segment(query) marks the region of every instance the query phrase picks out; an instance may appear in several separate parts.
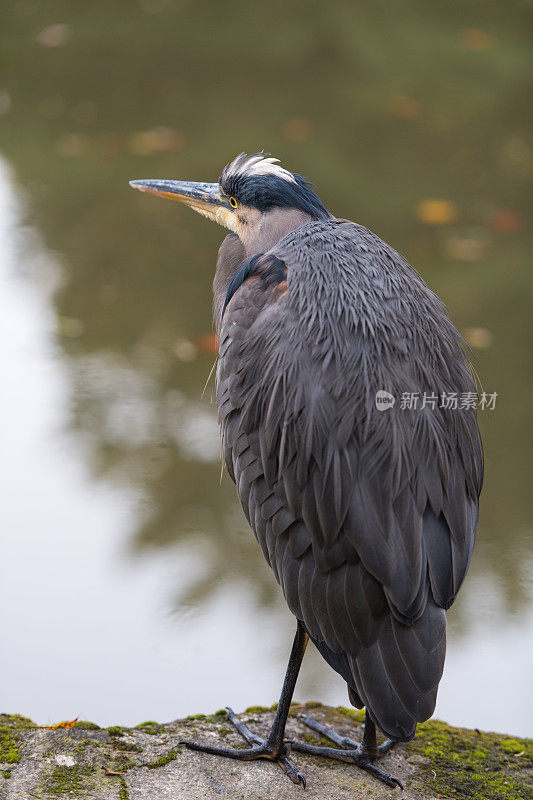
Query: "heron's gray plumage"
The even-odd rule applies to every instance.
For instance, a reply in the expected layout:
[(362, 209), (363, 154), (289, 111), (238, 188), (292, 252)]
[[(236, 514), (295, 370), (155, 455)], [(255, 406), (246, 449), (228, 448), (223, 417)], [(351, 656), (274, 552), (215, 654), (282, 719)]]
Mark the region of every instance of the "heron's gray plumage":
[[(460, 338), (440, 301), (400, 255), (367, 229), (346, 220), (305, 218), (274, 245), (250, 252), (233, 233), (221, 247), (215, 285), (215, 315), (220, 341), (217, 396), (225, 459), (248, 520), (293, 614), (301, 621), (324, 657), (347, 681), (353, 703), (366, 706), (381, 729), (394, 739), (410, 739), (419, 722), (433, 713), (445, 652), (445, 609), (451, 605), (464, 578), (472, 554), (482, 478), (482, 457), (475, 410), (440, 408), (441, 393), (476, 391)], [(413, 392), (437, 395), (436, 408), (400, 409), (400, 396)], [(250, 256), (263, 253), (250, 271), (223, 308), (229, 284)], [(374, 403), (377, 390), (388, 390), (396, 399), (395, 407), (381, 412)]]
[[(228, 718), (251, 746), (242, 750), (184, 741), (190, 749), (241, 760), (274, 759), (295, 784), (306, 781), (287, 757), (285, 726), (308, 638), (312, 639), (324, 658), (347, 682), (350, 702), (367, 710), (361, 745), (304, 716), (302, 722), (341, 745), (342, 751), (291, 740), (293, 750), (352, 761), (389, 786), (402, 786), (399, 780), (376, 766), (374, 760), (388, 751), (393, 740), (413, 738), (417, 723), (432, 715), (445, 657), (446, 610), (455, 598), (468, 568), (475, 536), (483, 462), (475, 411), (475, 385), (462, 343), (441, 302), (400, 255), (367, 229), (331, 215), (307, 180), (262, 154), (241, 154), (224, 169), (218, 183), (149, 179), (132, 181), (134, 188), (180, 201), (232, 231), (220, 246), (214, 285), (214, 315), (220, 342), (217, 375), (217, 399), (225, 462), (255, 536), (298, 623), (277, 710), (268, 736), (262, 741), (228, 708)], [(384, 411), (376, 406), (379, 392), (397, 400)], [(375, 722), (391, 739), (377, 747)], [(418, 408), (399, 402), (402, 397), (424, 399)]]

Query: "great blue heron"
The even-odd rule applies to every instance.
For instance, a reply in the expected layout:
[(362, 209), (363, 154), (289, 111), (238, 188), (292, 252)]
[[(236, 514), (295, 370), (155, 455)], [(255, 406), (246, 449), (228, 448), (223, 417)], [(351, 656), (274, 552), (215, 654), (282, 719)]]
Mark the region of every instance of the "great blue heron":
[[(405, 259), (368, 229), (330, 214), (306, 179), (283, 168), (275, 158), (241, 153), (224, 169), (218, 183), (147, 180), (131, 181), (134, 188), (180, 201), (230, 229), (219, 250), (214, 286), (214, 317), (220, 341), (217, 374), (217, 402), (225, 462), (250, 525), (297, 621), (297, 630), (273, 726), (266, 740), (260, 739), (228, 709), (229, 717), (251, 747), (237, 750), (186, 743), (189, 748), (242, 760), (265, 758), (276, 761), (295, 783), (306, 783), (289, 760), (284, 732), (293, 691), (309, 637), (332, 668), (346, 680), (351, 704), (367, 710), (361, 745), (304, 716), (304, 722), (339, 745), (340, 749), (289, 741), (291, 749), (357, 764), (390, 786), (402, 784), (373, 764), (395, 742), (413, 739), (417, 723), (432, 716), (445, 658), (445, 610), (450, 607), (466, 574), (474, 543), (484, 462), (473, 403), (456, 401), (459, 396), (472, 398), (476, 385), (461, 340), (443, 306)], [(389, 739), (377, 747), (376, 724)]]

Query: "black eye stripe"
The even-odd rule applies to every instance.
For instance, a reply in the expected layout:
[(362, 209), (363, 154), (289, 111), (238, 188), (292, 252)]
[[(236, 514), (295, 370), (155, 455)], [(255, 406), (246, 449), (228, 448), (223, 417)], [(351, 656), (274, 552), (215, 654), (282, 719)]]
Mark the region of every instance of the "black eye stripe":
[(320, 199), (301, 175), (294, 174), (295, 183), (289, 182), (276, 175), (259, 175), (232, 175), (227, 178), (222, 174), (220, 186), (223, 193), (229, 198), (238, 198), (238, 204), (253, 207), (262, 212), (267, 211), (274, 207), (285, 208), (298, 208), (316, 219), (324, 219), (330, 216)]

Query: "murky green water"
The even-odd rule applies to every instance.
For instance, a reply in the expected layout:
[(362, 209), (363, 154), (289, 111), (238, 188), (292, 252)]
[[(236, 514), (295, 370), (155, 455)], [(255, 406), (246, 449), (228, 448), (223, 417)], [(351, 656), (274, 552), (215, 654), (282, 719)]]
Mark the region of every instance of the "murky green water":
[[(479, 415), (486, 453), (486, 479), (478, 541), (469, 579), (452, 614), (448, 666), (438, 713), (453, 722), (525, 732), (532, 713), (523, 696), (528, 674), (527, 630), (531, 630), (530, 579), (531, 488), (531, 233), (526, 231), (533, 153), (528, 143), (530, 48), (527, 3), (315, 2), (230, 3), (147, 0), (97, 5), (21, 0), (4, 11), (0, 35), (0, 133), (2, 217), (4, 382), (2, 471), (5, 496), (2, 528), (7, 557), (2, 605), (9, 658), (6, 707), (41, 719), (80, 714), (102, 721), (136, 721), (275, 699), (293, 627), (274, 581), (246, 525), (227, 475), (222, 481), (211, 383), (201, 396), (213, 362), (210, 286), (222, 230), (186, 209), (132, 192), (128, 179), (157, 176), (214, 181), (236, 152), (266, 149), (315, 182), (326, 205), (336, 214), (364, 223), (400, 250), (451, 308), (456, 324), (470, 343), (484, 389), (498, 393), (496, 409)], [(312, 656), (299, 693), (344, 702), (344, 687)]]

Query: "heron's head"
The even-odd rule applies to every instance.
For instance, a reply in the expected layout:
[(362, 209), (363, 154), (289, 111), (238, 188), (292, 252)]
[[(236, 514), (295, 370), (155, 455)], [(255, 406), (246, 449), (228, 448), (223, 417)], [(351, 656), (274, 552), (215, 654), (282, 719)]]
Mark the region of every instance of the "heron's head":
[(279, 164), (277, 159), (261, 154), (249, 155), (242, 153), (224, 168), (217, 183), (187, 181), (148, 179), (130, 181), (130, 185), (140, 190), (182, 202), (237, 234), (244, 244), (271, 239), (275, 231), (282, 232), (290, 219), (301, 218), (322, 219), (330, 216), (320, 199), (304, 178), (285, 169)]

